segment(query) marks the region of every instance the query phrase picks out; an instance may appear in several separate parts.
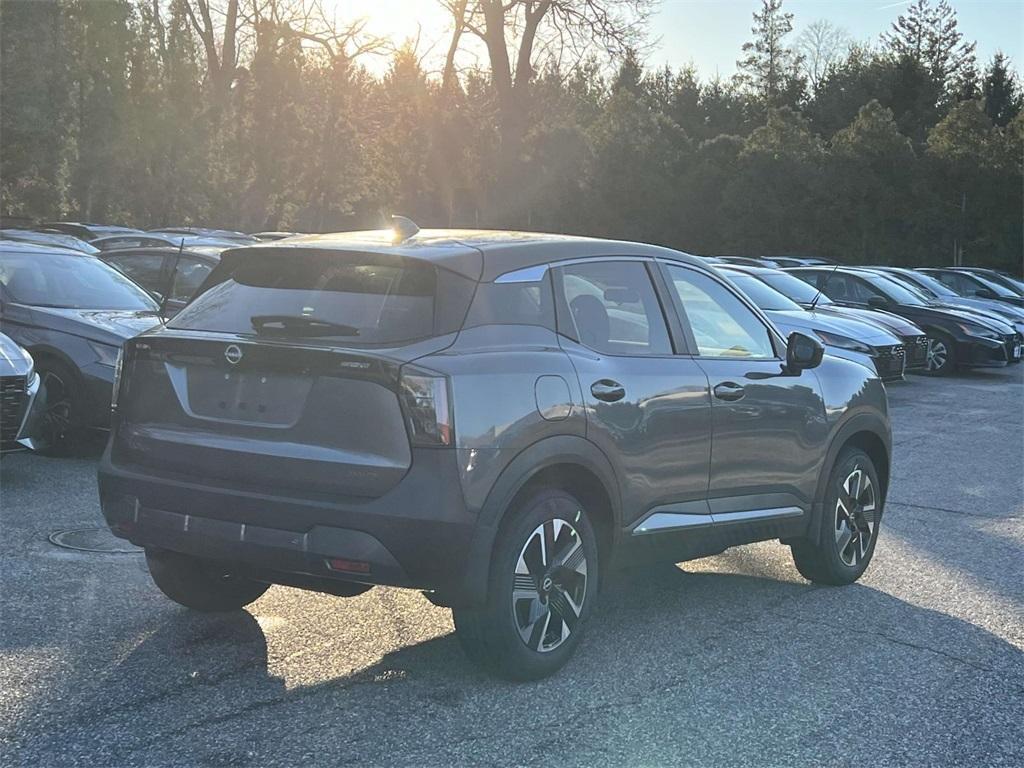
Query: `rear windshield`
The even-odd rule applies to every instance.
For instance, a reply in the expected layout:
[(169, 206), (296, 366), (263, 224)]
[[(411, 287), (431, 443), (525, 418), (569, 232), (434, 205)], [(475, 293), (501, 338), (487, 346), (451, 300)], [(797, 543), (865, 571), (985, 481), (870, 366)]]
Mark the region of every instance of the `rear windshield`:
[[(270, 252), (241, 254), (228, 265), (223, 264), (210, 277), (209, 287), (167, 325), (172, 328), (241, 334), (344, 339), (344, 344), (377, 345), (407, 342), (459, 329), (473, 283), (425, 262), (364, 254)], [(453, 321), (451, 311), (436, 300), (440, 289), (453, 280), (467, 284), (461, 314)]]

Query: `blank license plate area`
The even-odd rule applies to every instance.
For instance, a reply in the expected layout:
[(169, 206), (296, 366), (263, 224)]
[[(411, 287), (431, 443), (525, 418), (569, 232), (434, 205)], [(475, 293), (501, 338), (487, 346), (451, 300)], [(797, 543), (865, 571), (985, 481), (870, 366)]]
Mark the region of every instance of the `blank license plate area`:
[(191, 365), (188, 370), (188, 398), (191, 411), (197, 416), (210, 419), (283, 427), (295, 425), (301, 416), (313, 382), (313, 377), (273, 372), (228, 370)]

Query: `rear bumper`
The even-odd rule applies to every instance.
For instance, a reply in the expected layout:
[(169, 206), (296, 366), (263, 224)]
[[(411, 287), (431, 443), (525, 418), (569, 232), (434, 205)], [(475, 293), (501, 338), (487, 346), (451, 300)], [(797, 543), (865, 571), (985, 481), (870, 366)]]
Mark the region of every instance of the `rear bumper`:
[[(294, 574), (321, 580), (349, 581), (436, 590), (453, 602), (462, 601), (472, 536), (476, 527), (476, 515), (466, 508), (461, 492), (454, 450), (415, 450), (412, 467), (400, 483), (379, 498), (326, 499), (285, 497), (205, 484), (201, 478), (162, 475), (149, 468), (113, 464), (109, 446), (99, 466), (98, 479), (103, 515), (114, 533), (138, 545), (242, 564), (266, 573)], [(338, 570), (338, 559), (347, 570)]]

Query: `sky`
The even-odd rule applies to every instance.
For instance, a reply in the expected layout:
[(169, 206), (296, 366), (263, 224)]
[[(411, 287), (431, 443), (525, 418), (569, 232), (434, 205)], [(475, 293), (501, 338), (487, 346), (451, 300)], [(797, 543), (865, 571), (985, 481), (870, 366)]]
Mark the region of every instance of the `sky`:
[[(734, 73), (742, 44), (751, 38), (752, 12), (760, 6), (759, 0), (663, 0), (660, 9), (650, 22), (650, 36), (660, 40), (647, 57), (648, 64), (654, 66), (669, 64), (675, 68), (693, 62), (702, 76), (713, 77), (716, 72), (726, 78)], [(1018, 71), (1024, 63), (1024, 2), (1020, 0), (950, 0), (950, 5), (957, 11), (958, 27), (967, 39), (977, 41), (977, 56), (980, 63), (987, 63), (998, 49), (1009, 55)], [(820, 19), (825, 19), (847, 31), (854, 40), (875, 42), (911, 3), (892, 0), (785, 0), (783, 9), (794, 15), (793, 39), (807, 26)]]
[[(649, 67), (659, 67), (666, 64), (679, 68), (692, 63), (704, 78), (732, 75), (743, 43), (751, 38), (752, 13), (760, 7), (760, 0), (661, 0), (659, 9), (651, 18), (648, 33), (653, 44), (645, 57)], [(434, 0), (326, 0), (334, 3), (339, 19), (368, 18), (370, 31), (400, 41), (420, 35), (419, 51), (428, 65), (443, 58), (451, 24)], [(1024, 65), (1024, 0), (948, 0), (957, 12), (960, 29), (967, 39), (977, 41), (977, 58), (983, 66), (998, 49), (1009, 55), (1019, 73)], [(784, 0), (784, 10), (794, 14), (793, 40), (807, 26), (820, 19), (825, 19), (846, 30), (854, 40), (874, 42), (910, 4), (910, 0)], [(375, 67), (373, 62), (364, 62), (374, 70), (387, 65), (382, 61)]]

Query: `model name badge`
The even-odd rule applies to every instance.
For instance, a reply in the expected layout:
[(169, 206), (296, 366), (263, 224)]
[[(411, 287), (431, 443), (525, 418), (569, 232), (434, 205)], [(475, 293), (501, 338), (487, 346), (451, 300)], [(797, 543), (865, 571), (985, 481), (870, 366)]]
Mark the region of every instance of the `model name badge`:
[(339, 367), (357, 369), (367, 369), (371, 366), (369, 363), (352, 361), (345, 361), (338, 363)]

